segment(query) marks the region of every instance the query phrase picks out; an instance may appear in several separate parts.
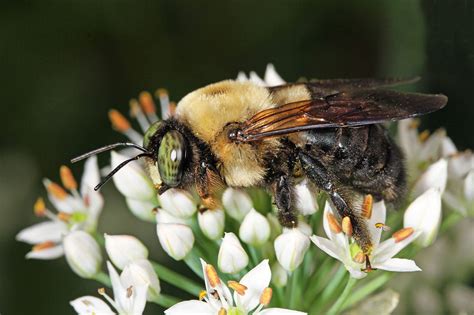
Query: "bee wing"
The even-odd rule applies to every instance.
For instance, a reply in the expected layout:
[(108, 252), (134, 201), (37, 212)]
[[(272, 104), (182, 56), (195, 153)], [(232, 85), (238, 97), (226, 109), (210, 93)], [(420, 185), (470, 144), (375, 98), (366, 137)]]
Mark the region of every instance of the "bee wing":
[(429, 113), (444, 107), (447, 101), (447, 97), (440, 94), (435, 95), (414, 93), (406, 93), (388, 90), (376, 89), (354, 89), (315, 99), (295, 102), (262, 111), (258, 113), (244, 123), (239, 131), (236, 140), (244, 142), (256, 141), (264, 138), (282, 135), (312, 129), (334, 127), (351, 127), (404, 119)]

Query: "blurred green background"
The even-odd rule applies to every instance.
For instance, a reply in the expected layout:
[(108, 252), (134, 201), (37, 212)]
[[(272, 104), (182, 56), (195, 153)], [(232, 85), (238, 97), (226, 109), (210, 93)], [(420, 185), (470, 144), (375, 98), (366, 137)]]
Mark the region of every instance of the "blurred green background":
[[(290, 1), (83, 1), (4, 1), (0, 6), (0, 46), (1, 96), (0, 115), (4, 129), (0, 136), (0, 313), (5, 314), (72, 314), (68, 301), (82, 295), (94, 294), (100, 285), (77, 277), (69, 270), (63, 258), (53, 261), (27, 261), (23, 258), (30, 246), (13, 241), (19, 229), (38, 221), (32, 213), (32, 206), (38, 195), (46, 195), (40, 182), (43, 175), (58, 181), (58, 168), (72, 157), (93, 148), (124, 139), (110, 129), (106, 111), (112, 107), (127, 113), (129, 99), (142, 91), (165, 87), (170, 91), (172, 99), (178, 100), (188, 92), (208, 83), (236, 76), (239, 70), (255, 70), (262, 75), (267, 63), (272, 61), (284, 79), (291, 81), (303, 76), (308, 78), (422, 76), (422, 80), (411, 89), (427, 92), (441, 92), (449, 96), (449, 106), (424, 120), (424, 127), (433, 129), (443, 125), (461, 149), (474, 147), (472, 91), (474, 84), (474, 9), (472, 0), (458, 1)], [(153, 258), (171, 264), (162, 254), (153, 225), (138, 221), (126, 210), (124, 202), (111, 183), (105, 187), (106, 204), (100, 226), (102, 232), (136, 234), (148, 245)], [(430, 281), (428, 300), (437, 299), (437, 306), (430, 314), (453, 312), (446, 281), (434, 284)], [(474, 272), (472, 266), (473, 248), (468, 246), (463, 251), (471, 262), (468, 272), (450, 281), (462, 288), (467, 297), (473, 299)], [(452, 244), (474, 242), (472, 221), (460, 227), (465, 236), (447, 238), (446, 252), (453, 248)], [(424, 312), (413, 298), (403, 300), (402, 313)], [(147, 313), (161, 313), (158, 308), (148, 304)], [(74, 174), (80, 175), (81, 165), (73, 165)], [(452, 263), (437, 273), (457, 267)], [(107, 164), (107, 156), (101, 156), (102, 165)], [(434, 262), (425, 258), (424, 268)], [(443, 251), (436, 259), (450, 255)]]

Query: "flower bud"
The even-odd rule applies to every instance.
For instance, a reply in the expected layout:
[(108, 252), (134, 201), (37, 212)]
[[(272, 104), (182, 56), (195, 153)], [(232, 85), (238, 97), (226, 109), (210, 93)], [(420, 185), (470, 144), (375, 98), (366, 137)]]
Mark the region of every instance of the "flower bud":
[(256, 246), (260, 246), (264, 244), (269, 239), (270, 235), (270, 225), (267, 219), (261, 214), (254, 209), (251, 209), (249, 213), (245, 217), (242, 222), (239, 231), (239, 236), (242, 241), (248, 244)]
[(194, 243), (194, 236), (191, 228), (187, 225), (183, 219), (174, 217), (165, 211), (159, 209), (156, 216), (157, 224), (157, 233), (161, 246), (169, 256), (176, 260), (182, 260), (191, 250)]
[(278, 261), (284, 269), (291, 272), (297, 268), (302, 262), (305, 254), (310, 244), (310, 241), (307, 235), (306, 235), (297, 228), (287, 230), (282, 234), (275, 239), (274, 246), (276, 254)]
[(253, 207), (251, 198), (250, 197), (245, 190), (241, 189), (231, 188), (227, 188), (223, 194), (222, 199), (224, 207), (229, 216), (235, 219), (240, 222), (245, 216)]
[(126, 198), (126, 202), (128, 207), (133, 214), (138, 218), (145, 221), (151, 222), (155, 222), (155, 214), (153, 213), (153, 209), (157, 208), (157, 204), (151, 201), (146, 200), (144, 201), (130, 198)]
[(435, 163), (429, 166), (427, 170), (422, 174), (416, 182), (413, 191), (414, 197), (419, 196), (430, 188), (436, 188), (442, 193), (446, 187), (447, 177), (447, 170), (448, 164), (445, 159), (440, 159)]
[(415, 242), (425, 247), (430, 245), (435, 240), (441, 221), (441, 194), (437, 188), (431, 188), (425, 192), (411, 203), (405, 212), (404, 217), (404, 227), (410, 227), (417, 231), (421, 231), (420, 235)]
[(196, 212), (197, 208), (196, 202), (191, 194), (187, 191), (179, 189), (169, 189), (162, 194), (159, 198), (161, 206), (163, 209), (174, 216), (182, 218), (187, 218), (191, 216)]
[[(125, 196), (129, 198), (141, 200), (154, 200), (156, 196), (155, 188), (143, 169), (139, 165), (137, 162), (130, 162), (112, 177), (113, 180), (118, 190)], [(111, 165), (112, 169), (116, 167), (125, 160), (130, 158), (126, 156), (113, 151), (111, 153)]]
[(225, 219), (225, 212), (221, 209), (216, 209), (214, 210), (206, 210), (198, 213), (198, 223), (201, 230), (207, 238), (212, 240), (216, 240), (222, 237), (224, 229)]
[(318, 209), (318, 205), (316, 196), (314, 192), (310, 190), (310, 188), (307, 183), (303, 182), (295, 186), (295, 190), (297, 201), (296, 205), (296, 209), (303, 215), (310, 215), (315, 213)]
[(286, 270), (277, 262), (274, 262), (271, 267), (272, 273), (272, 282), (275, 286), (279, 287), (283, 287), (286, 286), (288, 279), (288, 274)]
[(64, 237), (63, 242), (64, 250), (66, 259), (69, 265), (74, 272), (81, 277), (86, 278), (93, 278), (100, 270), (102, 262), (102, 257), (99, 245), (91, 235), (83, 231), (73, 231)]
[(233, 274), (239, 272), (247, 266), (249, 262), (249, 258), (236, 235), (233, 233), (225, 233), (224, 237), (219, 250), (218, 257), (218, 267), (222, 272), (227, 273)]
[(119, 269), (124, 269), (126, 265), (130, 263), (135, 260), (142, 259), (146, 259), (148, 256), (148, 251), (147, 249), (140, 240), (133, 236), (127, 235), (112, 235), (104, 234), (105, 238), (105, 248), (110, 259)]
[(147, 296), (147, 301), (152, 301), (157, 299), (161, 291), (160, 284), (158, 277), (151, 264), (147, 259), (140, 259), (132, 262), (126, 266), (120, 276), (122, 283), (127, 287), (134, 286), (132, 287), (144, 286), (148, 287)]

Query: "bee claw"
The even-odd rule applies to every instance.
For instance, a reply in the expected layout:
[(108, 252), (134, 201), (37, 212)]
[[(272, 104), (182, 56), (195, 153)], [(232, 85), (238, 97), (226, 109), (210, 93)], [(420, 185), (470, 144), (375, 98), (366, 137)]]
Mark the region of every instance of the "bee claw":
[(372, 268), (368, 255), (365, 255), (366, 266), (367, 267), (360, 270), (364, 272), (366, 273), (370, 273), (369, 272), (377, 270), (377, 268)]

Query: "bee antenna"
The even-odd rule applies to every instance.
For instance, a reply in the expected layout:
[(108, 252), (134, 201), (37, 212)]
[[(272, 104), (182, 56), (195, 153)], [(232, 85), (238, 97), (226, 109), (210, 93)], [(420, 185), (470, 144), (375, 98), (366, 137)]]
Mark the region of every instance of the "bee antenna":
[(141, 146), (134, 143), (114, 143), (116, 144), (112, 144), (101, 147), (71, 159), (71, 163), (75, 163), (82, 160), (94, 155), (114, 149), (118, 147), (133, 147), (143, 152), (148, 153), (149, 153), (146, 149)]
[(130, 162), (137, 160), (142, 157), (145, 156), (151, 156), (151, 153), (147, 152), (146, 153), (142, 153), (137, 155), (137, 156), (131, 158), (124, 161), (114, 168), (99, 184), (94, 187), (94, 190), (97, 191), (111, 178), (122, 168)]

